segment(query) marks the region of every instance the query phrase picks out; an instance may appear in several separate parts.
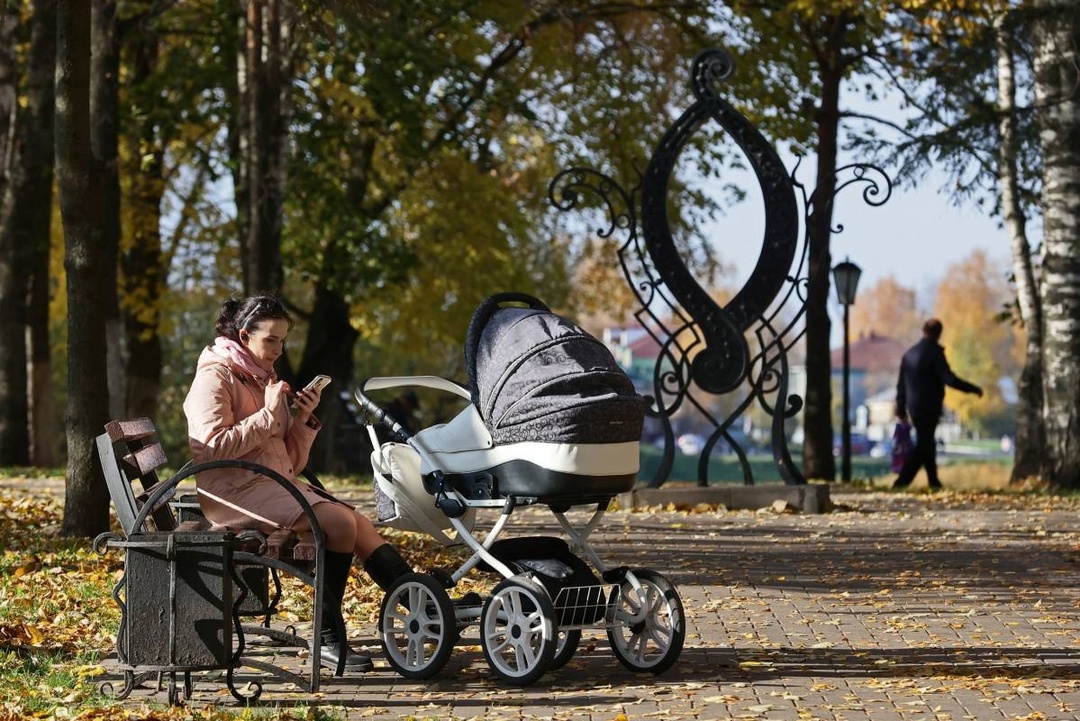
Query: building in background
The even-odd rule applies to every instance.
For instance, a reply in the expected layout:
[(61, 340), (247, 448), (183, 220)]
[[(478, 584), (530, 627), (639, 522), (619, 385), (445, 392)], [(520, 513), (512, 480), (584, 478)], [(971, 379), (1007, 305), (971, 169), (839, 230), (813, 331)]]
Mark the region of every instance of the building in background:
[[(895, 416), (895, 391), (900, 361), (908, 346), (902, 341), (872, 331), (868, 334), (862, 334), (850, 342), (850, 399), (852, 431), (864, 434), (870, 441), (880, 441), (891, 437)], [(834, 396), (840, 393), (843, 380), (843, 348), (837, 348), (831, 352), (832, 383), (835, 390)]]
[(654, 367), (660, 352), (660, 346), (648, 333), (644, 328), (639, 325), (627, 327), (608, 327), (603, 330), (602, 341), (611, 351), (616, 361), (632, 380), (637, 391), (644, 395), (652, 395)]
[[(895, 424), (895, 390), (901, 358), (909, 345), (903, 341), (873, 331), (859, 336), (850, 343), (850, 400), (852, 432), (871, 446), (886, 448), (891, 440)], [(653, 377), (660, 349), (656, 341), (640, 326), (604, 328), (602, 339), (630, 377), (639, 393), (650, 395), (654, 394)], [(671, 419), (674, 435), (696, 434), (704, 438), (714, 428), (687, 403)], [(733, 432), (757, 444), (768, 444), (768, 437), (757, 437), (762, 433), (768, 434), (769, 423), (753, 405), (735, 425)], [(835, 427), (840, 428), (843, 369), (843, 348), (835, 348), (831, 355)], [(727, 397), (712, 396), (692, 386), (691, 393), (718, 419), (734, 411), (735, 392)], [(946, 443), (961, 439), (963, 431), (954, 414), (947, 409), (938, 430), (938, 437)], [(795, 363), (791, 368), (789, 393), (805, 397), (805, 367)], [(803, 443), (801, 412), (786, 424), (790, 442), (795, 445)], [(657, 423), (651, 419), (647, 422), (643, 439), (647, 442), (656, 440), (660, 431)], [(1010, 388), (1011, 393), (1002, 393), (1010, 402), (1015, 403), (1015, 388)]]

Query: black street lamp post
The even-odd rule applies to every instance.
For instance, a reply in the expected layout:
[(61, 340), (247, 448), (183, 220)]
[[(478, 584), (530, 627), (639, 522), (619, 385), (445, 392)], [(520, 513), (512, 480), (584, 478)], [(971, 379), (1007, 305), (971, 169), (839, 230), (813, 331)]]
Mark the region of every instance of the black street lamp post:
[(850, 373), (849, 307), (854, 304), (858, 282), (861, 272), (860, 267), (846, 259), (832, 268), (839, 302), (843, 307), (843, 379), (842, 395), (843, 399), (842, 422), (842, 482), (851, 482), (851, 444), (850, 397), (849, 387)]

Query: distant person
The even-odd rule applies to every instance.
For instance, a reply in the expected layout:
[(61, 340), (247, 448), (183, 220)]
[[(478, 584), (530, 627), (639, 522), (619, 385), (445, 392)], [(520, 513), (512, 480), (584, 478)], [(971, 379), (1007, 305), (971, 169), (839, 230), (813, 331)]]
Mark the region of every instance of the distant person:
[(902, 420), (910, 420), (916, 432), (915, 447), (900, 471), (892, 488), (899, 489), (907, 487), (921, 468), (925, 468), (931, 490), (943, 488), (937, 474), (935, 433), (942, 411), (946, 386), (982, 397), (983, 392), (980, 387), (957, 377), (950, 369), (943, 348), (939, 342), (943, 329), (942, 322), (933, 318), (926, 321), (923, 327), (923, 338), (904, 353), (901, 363), (896, 396), (896, 416)]

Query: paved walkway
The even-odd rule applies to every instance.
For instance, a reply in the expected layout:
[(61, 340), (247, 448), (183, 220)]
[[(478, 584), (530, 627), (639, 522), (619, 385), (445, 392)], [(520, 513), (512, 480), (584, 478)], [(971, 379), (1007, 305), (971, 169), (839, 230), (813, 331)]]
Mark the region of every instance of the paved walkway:
[[(1077, 500), (1018, 500), (1005, 495), (983, 497), (978, 504), (952, 494), (834, 493), (835, 511), (817, 516), (771, 512), (610, 512), (595, 537), (600, 555), (612, 565), (649, 566), (664, 573), (680, 589), (689, 629), (678, 665), (659, 677), (629, 673), (612, 656), (603, 633), (586, 631), (579, 652), (567, 666), (524, 689), (507, 687), (491, 678), (473, 629), (437, 678), (423, 683), (404, 680), (385, 665), (366, 675), (326, 679), (318, 697), (267, 692), (266, 702), (334, 704), (349, 718), (516, 719), (831, 719), (1040, 720), (1080, 718), (1080, 590), (1077, 583)], [(548, 532), (548, 516), (531, 509), (514, 514), (514, 533)], [(192, 705), (230, 702), (219, 684), (197, 680)], [(147, 700), (147, 692), (137, 690), (131, 703)]]

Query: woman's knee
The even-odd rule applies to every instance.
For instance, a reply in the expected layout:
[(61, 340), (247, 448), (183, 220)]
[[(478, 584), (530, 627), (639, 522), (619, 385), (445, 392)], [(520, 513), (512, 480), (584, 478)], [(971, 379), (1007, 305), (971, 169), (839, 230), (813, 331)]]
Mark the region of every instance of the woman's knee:
[(345, 507), (330, 503), (319, 503), (314, 508), (315, 515), (325, 539), (327, 548), (336, 552), (352, 552), (356, 542), (357, 526), (354, 517), (354, 512)]
[(356, 531), (356, 552), (360, 558), (364, 558), (381, 545), (386, 542), (381, 536), (372, 522), (365, 516), (357, 512), (355, 515)]

